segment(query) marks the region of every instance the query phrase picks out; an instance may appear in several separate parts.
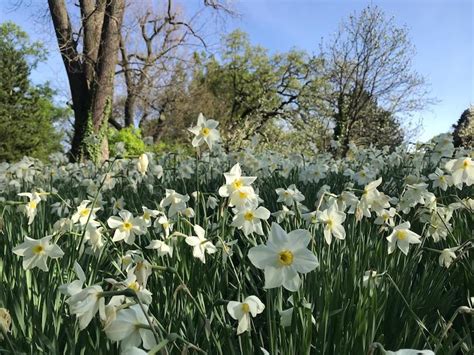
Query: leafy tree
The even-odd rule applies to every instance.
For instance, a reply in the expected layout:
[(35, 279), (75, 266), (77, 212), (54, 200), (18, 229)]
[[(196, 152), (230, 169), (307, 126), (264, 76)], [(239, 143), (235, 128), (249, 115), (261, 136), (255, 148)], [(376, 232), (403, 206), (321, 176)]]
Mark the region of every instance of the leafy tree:
[(468, 148), (472, 148), (474, 145), (474, 106), (469, 107), (471, 108), (465, 110), (455, 125), (453, 125), (453, 142), (456, 147), (462, 146)]
[(67, 114), (67, 109), (56, 106), (53, 101), (54, 91), (47, 85), (33, 85), (29, 78), (30, 72), (40, 61), (45, 59), (46, 52), (40, 42), (31, 43), (26, 33), (21, 30), (18, 26), (11, 22), (6, 22), (0, 25), (0, 161), (15, 161), (26, 155), (42, 159), (46, 159), (50, 153), (61, 149), (60, 141), (61, 137), (54, 127), (54, 122)]
[(367, 131), (377, 129), (370, 126), (370, 121), (376, 119), (368, 113), (373, 112), (378, 116), (380, 112), (368, 109), (375, 101), (381, 109), (397, 118), (406, 117), (412, 113), (425, 108), (431, 101), (427, 96), (425, 80), (412, 69), (412, 60), (414, 49), (409, 40), (407, 30), (397, 26), (392, 18), (386, 18), (385, 14), (378, 8), (369, 6), (356, 16), (352, 16), (341, 24), (340, 29), (333, 40), (322, 49), (325, 76), (329, 82), (328, 91), (324, 93), (323, 98), (331, 109), (334, 122), (334, 138), (340, 142), (342, 147), (342, 154), (346, 154), (354, 126), (367, 127)]
[[(303, 122), (302, 116), (316, 118), (309, 112), (318, 100), (316, 94), (321, 86), (318, 77), (319, 60), (308, 56), (305, 52), (293, 50), (288, 52), (271, 55), (264, 48), (251, 45), (247, 35), (240, 31), (234, 31), (223, 38), (221, 50), (215, 55), (195, 54), (194, 64), (190, 73), (180, 66), (176, 73), (175, 85), (164, 90), (160, 95), (158, 106), (163, 109), (160, 120), (155, 120), (147, 129), (155, 138), (159, 136), (169, 137), (180, 133), (185, 128), (190, 126), (200, 112), (219, 121), (224, 142), (227, 147), (238, 148), (255, 133), (263, 133), (266, 128), (282, 121), (286, 122), (283, 126), (290, 130), (294, 129), (293, 121)], [(167, 117), (172, 117), (173, 121), (167, 121)], [(274, 128), (282, 126), (278, 124)]]

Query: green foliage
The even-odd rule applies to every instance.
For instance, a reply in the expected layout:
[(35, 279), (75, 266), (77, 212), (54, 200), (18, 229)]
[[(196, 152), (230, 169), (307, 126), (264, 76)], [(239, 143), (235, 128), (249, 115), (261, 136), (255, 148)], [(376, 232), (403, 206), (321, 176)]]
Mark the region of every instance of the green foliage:
[(50, 153), (61, 150), (60, 140), (61, 136), (54, 127), (54, 123), (69, 114), (69, 109), (56, 106), (53, 100), (55, 92), (47, 85), (35, 85), (28, 79), (32, 69), (47, 55), (40, 42), (30, 43), (28, 36), (16, 25), (10, 22), (0, 24), (0, 75), (1, 79), (0, 86), (0, 161), (16, 161), (25, 155), (46, 160)]
[(111, 128), (108, 133), (108, 140), (110, 152), (111, 156), (117, 155), (117, 153), (115, 145), (120, 142), (124, 143), (125, 153), (128, 155), (139, 155), (145, 152), (145, 144), (142, 138), (140, 129), (132, 127), (128, 127), (120, 130), (116, 130)]
[(161, 140), (156, 143), (151, 147), (151, 151), (157, 155), (161, 155), (167, 153), (173, 153), (187, 155), (192, 155), (193, 151), (192, 147), (188, 144), (183, 144), (176, 140)]

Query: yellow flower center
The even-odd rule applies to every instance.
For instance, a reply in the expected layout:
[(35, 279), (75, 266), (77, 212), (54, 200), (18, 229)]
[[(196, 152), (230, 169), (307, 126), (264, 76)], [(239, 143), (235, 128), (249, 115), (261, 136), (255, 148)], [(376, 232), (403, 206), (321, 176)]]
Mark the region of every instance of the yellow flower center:
[(128, 289), (129, 288), (137, 292), (138, 292), (140, 287), (139, 288), (139, 284), (135, 281), (133, 282), (128, 285)]
[(332, 219), (328, 219), (326, 222), (327, 227), (330, 229), (332, 229), (334, 223)]
[(470, 165), (470, 163), (468, 159), (465, 159), (463, 162), (463, 169), (467, 169)]
[(406, 239), (408, 234), (406, 230), (398, 230), (395, 235), (398, 240), (404, 240)]
[(243, 185), (242, 181), (240, 179), (236, 179), (232, 184), (232, 187), (233, 185), (234, 189), (238, 189), (242, 187)]
[(125, 229), (127, 231), (131, 230), (133, 226), (130, 222), (124, 222), (123, 225), (123, 229)]
[(239, 194), (240, 199), (246, 199), (248, 197), (248, 193), (246, 192), (240, 191)]
[(144, 212), (143, 217), (143, 219), (148, 220), (149, 220), (151, 216), (150, 213), (146, 212)]
[(210, 131), (210, 129), (206, 127), (205, 127), (201, 129), (201, 134), (206, 137), (209, 135)]
[(162, 225), (164, 229), (168, 229), (170, 225), (168, 224), (170, 223), (166, 222), (162, 224)]
[(44, 249), (42, 245), (37, 245), (33, 247), (33, 253), (35, 254), (39, 254), (43, 253)]
[(30, 201), (28, 204), (28, 207), (31, 209), (36, 209), (37, 205), (37, 202), (33, 200), (34, 201)]
[(278, 258), (279, 263), (284, 266), (288, 266), (292, 264), (293, 262), (293, 254), (291, 251), (287, 250), (284, 250), (280, 252)]
[(247, 303), (243, 303), (242, 305), (242, 309), (243, 313), (248, 313), (250, 312), (250, 308), (248, 304)]
[(90, 212), (90, 209), (88, 208), (84, 208), (86, 209), (82, 209), (80, 212), (80, 215), (84, 217), (88, 216)]
[(246, 212), (244, 215), (244, 219), (247, 221), (252, 221), (254, 218), (254, 214), (250, 211)]

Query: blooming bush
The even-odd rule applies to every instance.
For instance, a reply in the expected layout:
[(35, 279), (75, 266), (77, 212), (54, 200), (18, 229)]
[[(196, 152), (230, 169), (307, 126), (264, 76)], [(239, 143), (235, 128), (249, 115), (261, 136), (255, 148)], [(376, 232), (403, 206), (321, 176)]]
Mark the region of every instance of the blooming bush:
[(472, 151), (454, 150), (448, 137), (441, 137), (424, 146), (409, 150), (403, 147), (394, 152), (352, 147), (346, 159), (336, 159), (326, 152), (313, 156), (285, 156), (270, 152), (258, 154), (251, 149), (229, 154), (220, 150), (217, 122), (200, 117), (198, 125), (191, 130), (196, 156), (147, 154), (134, 159), (114, 158), (98, 167), (90, 163), (70, 164), (60, 155), (53, 156), (49, 166), (27, 157), (15, 164), (0, 164), (0, 307), (5, 319), (0, 325), (0, 350), (15, 353), (121, 353), (126, 354), (199, 352), (213, 354), (364, 354), (369, 352), (410, 353), (410, 348), (446, 354), (469, 353), (473, 348), (472, 288), (474, 284), (472, 261), (474, 218)]

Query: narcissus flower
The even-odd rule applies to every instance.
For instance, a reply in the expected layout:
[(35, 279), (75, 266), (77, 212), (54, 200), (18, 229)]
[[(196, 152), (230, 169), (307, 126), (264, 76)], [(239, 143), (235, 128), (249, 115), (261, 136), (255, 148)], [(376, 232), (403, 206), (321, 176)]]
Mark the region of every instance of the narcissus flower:
[(215, 128), (220, 124), (216, 121), (211, 119), (207, 120), (201, 112), (198, 117), (198, 121), (196, 126), (188, 129), (189, 131), (195, 135), (192, 142), (192, 147), (198, 147), (205, 143), (207, 144), (210, 150), (212, 150), (213, 145), (220, 140), (220, 136), (219, 131)]
[(29, 202), (24, 206), (25, 210), (25, 214), (27, 215), (28, 219), (28, 224), (31, 225), (37, 213), (37, 207), (40, 201), (41, 201), (41, 197), (36, 193), (20, 193), (17, 195), (27, 197), (29, 198)]
[(447, 268), (451, 265), (453, 261), (456, 257), (455, 251), (459, 249), (459, 247), (455, 247), (451, 248), (446, 248), (442, 250), (438, 260), (441, 267), (442, 266), (443, 266)]
[(474, 162), (468, 157), (451, 160), (445, 165), (446, 170), (451, 171), (452, 181), (456, 187), (461, 188), (464, 182), (467, 186), (474, 184)]
[(149, 160), (147, 154), (144, 153), (140, 155), (137, 162), (137, 170), (143, 175), (145, 175), (147, 171), (149, 163)]
[(245, 186), (250, 186), (256, 179), (256, 177), (246, 177), (242, 176), (241, 168), (238, 162), (231, 169), (228, 173), (224, 173), (225, 180), (225, 184), (219, 188), (219, 195), (222, 197), (228, 197), (235, 191), (239, 190)]
[(81, 202), (81, 204), (77, 207), (77, 211), (72, 215), (71, 219), (73, 223), (78, 223), (78, 221), (80, 225), (85, 225), (89, 219), (89, 223), (94, 223), (96, 216), (96, 212), (101, 208), (94, 208), (90, 207), (91, 201), (87, 200), (85, 200)]
[(294, 202), (298, 203), (304, 200), (305, 198), (303, 194), (298, 190), (294, 184), (291, 184), (287, 189), (279, 188), (275, 190), (278, 195), (278, 199), (277, 202), (282, 202), (288, 206), (293, 206)]
[(105, 311), (105, 302), (102, 296), (103, 288), (98, 285), (93, 285), (82, 290), (74, 294), (66, 301), (69, 305), (71, 314), (75, 314), (79, 321), (79, 329), (84, 330), (98, 311), (102, 320), (106, 320)]
[[(113, 341), (121, 341), (121, 349), (124, 350), (134, 347), (138, 347), (143, 343), (143, 347), (146, 349), (150, 349), (157, 344), (153, 334), (153, 332), (149, 329), (149, 324), (144, 313), (139, 305), (134, 305), (126, 309), (117, 310), (116, 318), (105, 328), (105, 332), (108, 338)], [(146, 313), (148, 310), (148, 305), (142, 305)]]
[(38, 240), (25, 236), (25, 241), (13, 249), (13, 253), (23, 257), (23, 267), (25, 270), (37, 267), (44, 271), (48, 271), (48, 267), (46, 262), (48, 257), (53, 258), (53, 259), (62, 257), (64, 253), (59, 246), (53, 243), (49, 243), (53, 236), (47, 236)]
[(260, 300), (257, 296), (251, 296), (247, 297), (243, 302), (230, 301), (227, 305), (227, 310), (231, 317), (238, 320), (237, 336), (238, 335), (250, 329), (251, 322), (251, 318), (250, 316), (254, 317), (258, 314), (262, 313), (265, 308), (265, 306)]
[(264, 270), (265, 276), (265, 288), (273, 288), (282, 286), (288, 290), (293, 292), (297, 291), (301, 283), (301, 279), (298, 273), (305, 274), (315, 269), (319, 264), (318, 259), (307, 247), (311, 239), (311, 234), (306, 230), (295, 230), (287, 234), (277, 223), (273, 223), (271, 227), (271, 233), (266, 245), (259, 245), (250, 249), (248, 256), (253, 265)]
[(246, 236), (254, 232), (260, 235), (264, 234), (263, 232), (261, 220), (267, 220), (270, 216), (270, 211), (264, 207), (261, 206), (257, 208), (251, 208), (253, 207), (243, 209), (237, 212), (233, 219), (232, 225), (243, 231)]
[(344, 228), (342, 224), (345, 220), (346, 216), (345, 213), (338, 210), (337, 203), (333, 202), (329, 208), (317, 214), (317, 221), (324, 224), (324, 236), (326, 241), (330, 246), (332, 239), (332, 235), (336, 238), (341, 240), (345, 239), (346, 233)]
[(410, 226), (410, 222), (404, 222), (394, 228), (391, 234), (386, 238), (389, 242), (388, 249), (388, 253), (390, 254), (394, 252), (396, 245), (406, 256), (408, 253), (410, 243), (411, 244), (421, 244), (421, 239), (420, 241), (421, 236), (409, 230)]
[(189, 195), (182, 195), (173, 190), (167, 189), (166, 188), (165, 197), (160, 203), (160, 205), (163, 209), (169, 206), (168, 215), (169, 217), (173, 217), (176, 213), (183, 212), (186, 208), (186, 204), (189, 200)]
[(115, 241), (125, 240), (125, 243), (131, 245), (134, 243), (136, 235), (141, 235), (146, 233), (146, 228), (142, 219), (138, 217), (134, 217), (129, 211), (124, 210), (118, 213), (120, 217), (114, 216), (110, 217), (107, 221), (109, 227), (115, 229), (114, 235), (112, 240)]
[(205, 253), (211, 254), (215, 253), (217, 250), (216, 246), (210, 241), (205, 238), (205, 232), (203, 228), (199, 225), (195, 225), (194, 230), (197, 236), (192, 236), (186, 237), (185, 242), (189, 245), (193, 247), (193, 256), (199, 259), (205, 264)]

